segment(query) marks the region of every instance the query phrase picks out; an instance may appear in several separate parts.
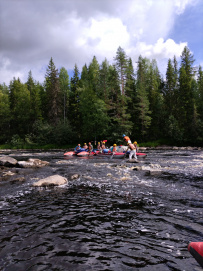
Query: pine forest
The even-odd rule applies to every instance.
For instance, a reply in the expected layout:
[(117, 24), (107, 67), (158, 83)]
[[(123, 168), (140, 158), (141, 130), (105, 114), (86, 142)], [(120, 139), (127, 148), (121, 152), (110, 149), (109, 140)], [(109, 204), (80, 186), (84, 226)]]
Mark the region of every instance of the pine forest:
[(0, 144), (23, 142), (40, 145), (53, 144), (61, 146), (107, 139), (109, 143), (123, 144), (122, 134), (126, 134), (138, 142), (149, 142), (161, 140), (168, 144), (179, 145), (203, 146), (203, 75), (202, 66), (194, 67), (194, 57), (188, 47), (184, 48), (178, 64), (176, 57), (168, 60), (166, 72), (163, 78), (160, 73), (155, 59), (151, 60), (140, 55), (137, 62), (133, 63), (120, 46), (115, 55), (113, 64), (109, 64), (107, 58), (99, 64), (95, 55), (90, 63), (83, 66), (80, 72), (76, 63), (73, 69), (73, 74), (71, 78), (64, 67), (57, 69), (52, 58), (48, 64), (43, 84), (35, 81), (30, 70), (26, 84), (22, 83), (20, 78), (13, 78), (8, 86), (4, 84), (0, 84)]

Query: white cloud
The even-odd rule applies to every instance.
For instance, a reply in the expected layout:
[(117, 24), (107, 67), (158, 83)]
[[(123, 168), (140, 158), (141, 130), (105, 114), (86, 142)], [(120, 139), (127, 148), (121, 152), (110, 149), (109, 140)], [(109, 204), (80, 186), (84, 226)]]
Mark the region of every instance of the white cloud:
[[(18, 75), (23, 81), (27, 79), (28, 73), (31, 70), (35, 79), (41, 82), (45, 75), (43, 67), (48, 64), (52, 56), (55, 64), (59, 69), (62, 65), (68, 70), (73, 69), (76, 62), (80, 70), (85, 63), (89, 64), (95, 54), (100, 63), (106, 58), (111, 62), (115, 55), (118, 47), (121, 46), (126, 52), (128, 56), (135, 60), (140, 55), (157, 59), (158, 61), (180, 55), (187, 41), (180, 42), (176, 42), (170, 38), (170, 32), (174, 25), (177, 14), (183, 13), (186, 7), (196, 4), (199, 0), (104, 0), (76, 0), (78, 1), (66, 0), (50, 1), (48, 6), (46, 1), (33, 0), (21, 1), (8, 0), (6, 1), (0, 1), (0, 24), (2, 28), (0, 32), (0, 83), (4, 82), (8, 83), (13, 77)], [(8, 18), (12, 18), (8, 22)]]

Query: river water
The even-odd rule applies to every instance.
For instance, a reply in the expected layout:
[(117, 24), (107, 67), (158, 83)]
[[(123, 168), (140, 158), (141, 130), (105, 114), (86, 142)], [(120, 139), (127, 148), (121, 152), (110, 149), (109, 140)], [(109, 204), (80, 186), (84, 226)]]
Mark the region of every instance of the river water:
[[(187, 250), (188, 243), (192, 241), (203, 241), (203, 151), (199, 150), (148, 150), (146, 158), (140, 158), (138, 163), (128, 163), (126, 159), (92, 158), (63, 157), (63, 152), (11, 152), (5, 153), (19, 160), (26, 160), (30, 158), (38, 158), (45, 161), (49, 161), (51, 165), (37, 169), (11, 169), (19, 176), (23, 176), (26, 181), (22, 183), (12, 181), (13, 176), (0, 182), (0, 271), (66, 270), (81, 271), (85, 270), (103, 271), (138, 270), (143, 271), (188, 270), (202, 270), (196, 261)], [(58, 174), (67, 178), (69, 183), (60, 187), (50, 188), (35, 188), (31, 184), (40, 179), (54, 174)], [(78, 174), (79, 178), (71, 180), (71, 175)], [(6, 169), (2, 169), (1, 174), (5, 174)]]

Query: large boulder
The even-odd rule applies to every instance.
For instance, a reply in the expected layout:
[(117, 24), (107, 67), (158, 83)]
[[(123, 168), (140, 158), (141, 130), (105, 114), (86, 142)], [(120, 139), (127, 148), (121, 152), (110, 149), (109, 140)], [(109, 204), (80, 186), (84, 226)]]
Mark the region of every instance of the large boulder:
[(44, 186), (57, 186), (66, 184), (69, 181), (66, 178), (59, 175), (54, 175), (50, 176), (46, 178), (40, 180), (34, 183), (33, 182), (33, 186), (37, 187)]
[(28, 159), (28, 161), (20, 161), (18, 162), (18, 166), (22, 168), (38, 168), (43, 167), (50, 164), (48, 163), (50, 162), (39, 160), (41, 159), (30, 159), (32, 158)]
[(13, 167), (17, 165), (17, 160), (11, 157), (4, 155), (6, 156), (0, 156), (0, 166), (11, 167)]

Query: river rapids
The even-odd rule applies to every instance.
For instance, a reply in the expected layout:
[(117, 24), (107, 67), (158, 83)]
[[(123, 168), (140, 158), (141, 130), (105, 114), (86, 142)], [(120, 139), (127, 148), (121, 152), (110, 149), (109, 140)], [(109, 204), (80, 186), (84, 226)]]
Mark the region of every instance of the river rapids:
[[(0, 182), (0, 271), (40, 271), (44, 270), (53, 271), (65, 270), (78, 271), (117, 271), (138, 270), (143, 271), (188, 270), (202, 270), (196, 261), (187, 250), (188, 242), (203, 241), (203, 150), (148, 150), (146, 158), (138, 158), (139, 163), (128, 163), (126, 159), (115, 159), (91, 157), (87, 158), (69, 157), (64, 157), (61, 151), (40, 152), (20, 151), (12, 151), (5, 153), (18, 160), (26, 160), (30, 158), (37, 158), (50, 162), (49, 166), (37, 169), (16, 169), (17, 174), (24, 177), (26, 181), (22, 183), (15, 182), (10, 179)], [(32, 187), (32, 183), (38, 180), (54, 174), (64, 176), (69, 180), (68, 184), (59, 187), (39, 188)], [(75, 173), (79, 177), (75, 179), (70, 179)]]

